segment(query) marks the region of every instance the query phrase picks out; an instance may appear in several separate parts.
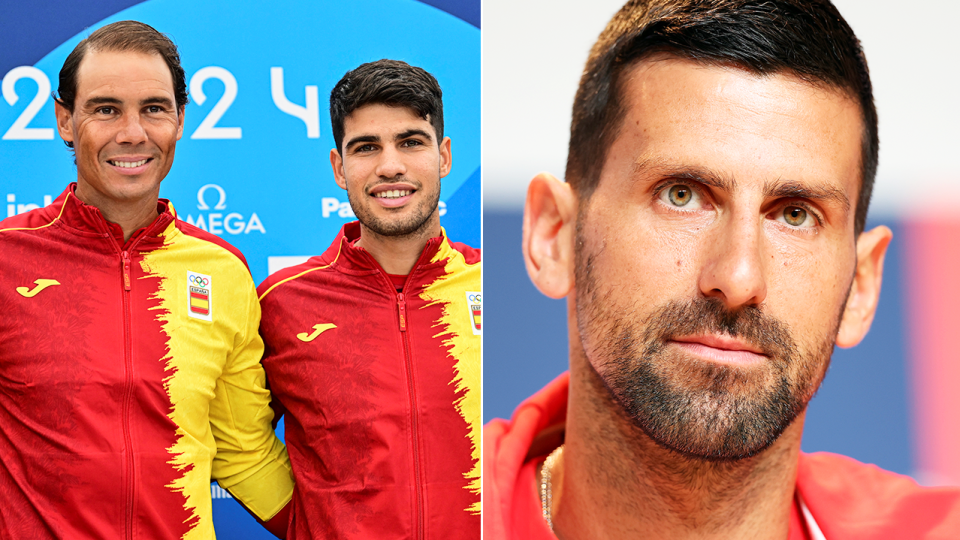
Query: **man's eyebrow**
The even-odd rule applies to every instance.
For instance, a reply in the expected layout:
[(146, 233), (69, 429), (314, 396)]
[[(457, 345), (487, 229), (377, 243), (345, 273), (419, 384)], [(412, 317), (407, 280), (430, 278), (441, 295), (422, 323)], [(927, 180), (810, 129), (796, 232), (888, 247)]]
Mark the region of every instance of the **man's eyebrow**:
[(140, 106), (144, 106), (153, 104), (157, 104), (172, 108), (174, 104), (170, 98), (166, 97), (155, 96), (146, 98), (140, 101)]
[(90, 98), (84, 102), (84, 108), (88, 107), (106, 104), (119, 105), (123, 104), (121, 100), (117, 98), (106, 96), (97, 96)]
[[(637, 162), (634, 167), (634, 172), (638, 174), (653, 175), (661, 178), (684, 179), (693, 181), (729, 192), (734, 190), (737, 184), (735, 179), (722, 176), (711, 170), (693, 166), (671, 164), (659, 158), (651, 158)], [(797, 198), (833, 202), (840, 205), (844, 212), (849, 212), (851, 205), (847, 196), (840, 188), (822, 185), (815, 185), (789, 180), (779, 180), (767, 182), (764, 186), (764, 197), (769, 198)]]
[(779, 180), (767, 183), (764, 187), (764, 195), (768, 198), (797, 198), (831, 202), (839, 204), (845, 213), (849, 212), (851, 205), (849, 200), (845, 193), (837, 187), (820, 185), (810, 185), (796, 181), (788, 181)]
[(402, 132), (398, 134), (393, 138), (396, 140), (401, 140), (409, 138), (415, 136), (420, 136), (424, 138), (428, 141), (432, 141), (433, 139), (427, 131), (415, 128)]
[(638, 162), (634, 166), (634, 173), (646, 176), (655, 176), (659, 178), (667, 178), (683, 180), (689, 180), (725, 191), (732, 192), (738, 184), (734, 178), (724, 176), (714, 171), (705, 168), (694, 166), (672, 164), (658, 158), (649, 158)]
[[(88, 99), (84, 104), (87, 107), (106, 104), (117, 105), (122, 105), (123, 101), (118, 98), (107, 96), (96, 96)], [(144, 106), (153, 104), (157, 104), (172, 108), (173, 106), (173, 102), (169, 97), (156, 96), (143, 99), (139, 102), (140, 106)]]
[(349, 149), (358, 144), (367, 143), (380, 143), (381, 141), (380, 137), (376, 135), (361, 135), (348, 140), (347, 143), (343, 147)]

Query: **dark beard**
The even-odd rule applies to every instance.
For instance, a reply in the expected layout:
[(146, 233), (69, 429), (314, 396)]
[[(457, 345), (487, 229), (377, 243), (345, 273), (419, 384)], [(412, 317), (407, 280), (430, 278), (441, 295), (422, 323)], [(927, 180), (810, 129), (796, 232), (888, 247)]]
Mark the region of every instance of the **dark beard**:
[[(368, 230), (381, 236), (390, 237), (395, 237), (415, 235), (429, 226), (429, 220), (433, 213), (438, 209), (440, 190), (438, 181), (436, 192), (420, 204), (410, 216), (403, 220), (382, 220), (367, 212), (365, 207), (357, 203), (348, 192), (348, 197), (351, 206), (357, 218)], [(368, 197), (364, 193), (362, 197)]]
[[(661, 446), (690, 456), (713, 460), (739, 459), (755, 455), (770, 446), (804, 409), (819, 385), (826, 370), (833, 345), (829, 335), (811, 355), (801, 353), (785, 324), (764, 313), (759, 306), (746, 306), (731, 312), (719, 299), (702, 297), (684, 301), (670, 301), (656, 309), (645, 321), (640, 321), (627, 310), (611, 309), (612, 292), (598, 289), (599, 285), (591, 274), (592, 256), (583, 261), (578, 252), (576, 283), (578, 328), (589, 363), (628, 419)], [(744, 366), (727, 365), (696, 359), (670, 343), (674, 338), (702, 334), (725, 334), (745, 341), (762, 351), (767, 358), (763, 363)]]

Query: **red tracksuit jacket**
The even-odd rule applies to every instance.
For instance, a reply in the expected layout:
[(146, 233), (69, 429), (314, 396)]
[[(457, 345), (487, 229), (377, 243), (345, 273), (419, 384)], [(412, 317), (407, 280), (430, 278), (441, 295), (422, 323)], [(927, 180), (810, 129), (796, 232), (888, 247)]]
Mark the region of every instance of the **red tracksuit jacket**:
[[(952, 540), (960, 538), (960, 490), (953, 488), (922, 488), (910, 478), (885, 471), (873, 465), (865, 465), (847, 457), (827, 453), (801, 454), (790, 526), (790, 540), (825, 538), (829, 540)], [(563, 374), (542, 390), (519, 405), (510, 421), (495, 419), (484, 427), (484, 540), (556, 540), (542, 516), (540, 496), (535, 481), (537, 468), (562, 439), (561, 425), (565, 422), (568, 396), (568, 374)], [(811, 514), (807, 520), (801, 513), (801, 499)]]
[(0, 539), (147, 539), (214, 538), (210, 491), (212, 477), (262, 519), (269, 519), (291, 499), (293, 487), (288, 458), (271, 425), (272, 415), (260, 360), (262, 344), (257, 331), (259, 309), (252, 280), (241, 255), (225, 242), (177, 219), (169, 202), (159, 200), (157, 220), (125, 242), (118, 226), (105, 221), (100, 211), (77, 200), (72, 184), (52, 205), (0, 222), (0, 484)]
[(325, 254), (273, 275), (259, 286), (263, 315), (261, 330), (266, 346), (264, 365), (273, 396), (286, 411), (286, 439), (297, 483), (289, 538), (435, 539), (480, 538), (480, 480), (479, 467), (480, 405), (480, 251), (439, 236), (429, 241), (400, 293), (369, 253), (353, 244), (361, 232), (357, 222), (346, 225)]

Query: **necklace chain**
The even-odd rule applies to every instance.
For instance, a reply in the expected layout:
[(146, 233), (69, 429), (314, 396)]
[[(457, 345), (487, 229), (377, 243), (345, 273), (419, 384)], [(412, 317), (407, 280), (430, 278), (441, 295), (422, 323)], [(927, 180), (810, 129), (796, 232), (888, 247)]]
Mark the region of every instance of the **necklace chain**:
[(552, 489), (552, 479), (553, 469), (562, 456), (564, 446), (562, 445), (551, 452), (544, 461), (541, 467), (540, 493), (542, 514), (543, 518), (551, 529), (553, 532), (552, 511), (553, 496)]

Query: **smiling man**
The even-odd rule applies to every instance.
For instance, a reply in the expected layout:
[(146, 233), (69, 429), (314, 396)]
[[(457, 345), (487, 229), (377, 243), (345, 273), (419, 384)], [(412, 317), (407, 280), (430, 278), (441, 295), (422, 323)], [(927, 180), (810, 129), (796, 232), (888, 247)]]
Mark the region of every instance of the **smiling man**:
[(258, 287), (264, 316), (260, 329), (266, 345), (264, 364), (278, 412), (286, 411), (286, 438), (297, 482), (289, 538), (480, 538), (480, 251), (449, 240), (440, 225), (439, 199), (441, 180), (451, 169), (451, 140), (443, 134), (442, 92), (433, 75), (400, 61), (382, 60), (362, 65), (347, 73), (330, 92), (330, 111), (336, 148), (329, 153), (336, 183), (345, 190), (358, 221), (346, 225), (324, 254), (273, 275)]
[(693, 538), (815, 539), (820, 538), (952, 538), (960, 535), (960, 491), (921, 489), (912, 480), (834, 455), (799, 452), (806, 406), (824, 378), (834, 345), (853, 347), (867, 334), (880, 294), (883, 259), (892, 233), (885, 227), (863, 230), (878, 158), (877, 119), (866, 62), (853, 32), (829, 1), (789, 0), (635, 0), (615, 15), (592, 49), (574, 104), (565, 184), (543, 173), (530, 183), (525, 210), (523, 249), (530, 278), (546, 296), (568, 299), (571, 371), (519, 406), (511, 421), (495, 420), (484, 429), (485, 537), (498, 539)]
[(258, 334), (259, 307), (252, 279), (242, 255), (227, 243), (178, 219), (170, 202), (158, 198), (160, 185), (173, 164), (176, 142), (182, 137), (187, 91), (177, 49), (168, 38), (145, 24), (127, 20), (103, 27), (78, 44), (61, 68), (56, 112), (59, 134), (76, 155), (77, 179), (49, 206), (0, 222), (0, 301), (5, 308), (0, 322), (0, 486), (0, 537), (18, 539), (65, 538), (213, 539), (210, 481), (214, 478), (272, 530), (284, 532), (294, 485), (285, 446), (274, 435), (261, 357), (263, 344)]

